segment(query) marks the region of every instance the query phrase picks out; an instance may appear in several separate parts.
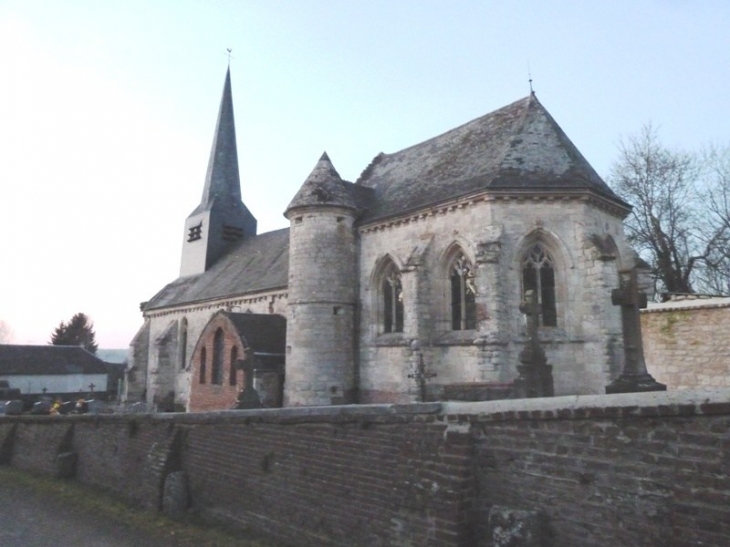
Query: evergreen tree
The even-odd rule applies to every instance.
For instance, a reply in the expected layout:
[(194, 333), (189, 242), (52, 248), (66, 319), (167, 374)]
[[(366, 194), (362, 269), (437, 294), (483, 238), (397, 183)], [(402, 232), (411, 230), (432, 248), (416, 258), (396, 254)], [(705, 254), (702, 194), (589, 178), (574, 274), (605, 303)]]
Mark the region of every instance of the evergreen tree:
[(67, 324), (64, 320), (57, 326), (52, 334), (51, 341), (51, 345), (76, 345), (81, 346), (91, 353), (95, 354), (97, 350), (98, 346), (95, 340), (95, 332), (93, 328), (93, 324), (85, 314), (81, 313), (76, 313)]

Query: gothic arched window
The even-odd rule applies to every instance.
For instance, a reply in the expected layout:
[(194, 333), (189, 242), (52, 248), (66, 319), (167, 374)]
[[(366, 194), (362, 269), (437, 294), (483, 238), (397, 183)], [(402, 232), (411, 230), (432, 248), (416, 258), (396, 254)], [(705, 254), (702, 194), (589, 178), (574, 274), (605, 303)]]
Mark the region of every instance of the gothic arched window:
[(464, 254), (460, 252), (456, 256), (452, 262), (449, 271), (451, 294), (451, 308), (452, 330), (471, 330), (476, 328), (476, 289), (474, 279), (474, 271), (471, 264)]
[(382, 328), (384, 333), (398, 333), (403, 332), (404, 324), (404, 313), (403, 292), (401, 278), (401, 273), (393, 262), (389, 261), (383, 272), (381, 284), (381, 294), (383, 310), (382, 319)]
[(237, 346), (234, 345), (231, 349), (229, 371), (229, 385), (234, 386), (237, 384), (237, 371), (236, 366), (238, 350)]
[(224, 336), (222, 328), (218, 328), (215, 332), (213, 346), (213, 355), (211, 377), (211, 384), (222, 384), (223, 378), (223, 362)]
[(180, 360), (179, 366), (183, 371), (186, 367), (187, 349), (187, 337), (188, 323), (186, 318), (182, 318), (180, 326), (180, 352), (179, 350)]
[(206, 384), (207, 366), (207, 355), (206, 348), (202, 346), (200, 353), (200, 367), (199, 384)]
[(536, 243), (529, 248), (522, 261), (522, 285), (523, 293), (528, 290), (533, 290), (537, 294), (538, 302), (541, 306), (540, 325), (545, 326), (557, 326), (556, 290), (554, 261), (542, 244)]

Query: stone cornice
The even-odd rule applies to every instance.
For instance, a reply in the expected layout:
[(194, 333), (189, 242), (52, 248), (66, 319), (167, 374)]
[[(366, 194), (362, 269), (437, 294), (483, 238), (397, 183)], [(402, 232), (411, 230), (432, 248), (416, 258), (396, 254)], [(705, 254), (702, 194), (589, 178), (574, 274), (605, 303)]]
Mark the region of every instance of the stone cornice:
[(590, 191), (582, 190), (553, 190), (537, 191), (531, 189), (526, 191), (514, 190), (491, 190), (475, 195), (466, 196), (446, 202), (435, 204), (402, 214), (362, 224), (358, 227), (359, 233), (365, 233), (379, 231), (424, 220), (474, 206), (480, 202), (516, 202), (520, 203), (531, 202), (577, 201), (588, 203), (612, 215), (623, 219), (628, 215), (629, 210), (610, 199)]
[(288, 298), (288, 293), (284, 290), (245, 295), (236, 295), (189, 303), (185, 305), (180, 305), (163, 308), (158, 308), (143, 312), (143, 318), (149, 318), (162, 317), (168, 315), (197, 312), (197, 311), (226, 309), (230, 310), (236, 307), (240, 307), (263, 301), (269, 301), (275, 299)]

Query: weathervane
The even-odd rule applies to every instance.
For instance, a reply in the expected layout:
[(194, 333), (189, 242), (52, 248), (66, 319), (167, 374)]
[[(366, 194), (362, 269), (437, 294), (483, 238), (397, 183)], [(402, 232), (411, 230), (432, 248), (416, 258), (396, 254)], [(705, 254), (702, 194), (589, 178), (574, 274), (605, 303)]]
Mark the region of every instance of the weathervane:
[(528, 80), (531, 94), (534, 94), (534, 92), (532, 84), (533, 81), (531, 76), (531, 72), (529, 60), (528, 61)]
[(228, 57), (228, 64), (230, 65), (231, 60), (232, 56), (232, 48), (226, 48)]

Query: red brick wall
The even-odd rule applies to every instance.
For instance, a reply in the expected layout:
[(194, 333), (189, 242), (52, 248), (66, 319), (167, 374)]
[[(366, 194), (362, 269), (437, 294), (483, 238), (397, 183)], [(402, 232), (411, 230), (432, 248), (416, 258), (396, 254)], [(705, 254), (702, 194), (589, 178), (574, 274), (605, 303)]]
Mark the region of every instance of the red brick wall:
[(657, 547), (721, 546), (730, 545), (730, 403), (710, 404), (677, 404), (642, 408), (637, 406), (528, 412), (510, 412), (481, 417), (472, 425), (479, 476), (478, 523), (486, 523), (486, 513), (493, 504), (539, 510), (548, 517), (554, 536), (552, 545), (590, 547), (636, 546)]
[[(236, 371), (236, 385), (230, 385), (231, 353), (232, 348), (236, 346), (238, 359), (243, 358), (243, 345), (240, 338), (230, 322), (225, 316), (219, 315), (213, 318), (203, 331), (194, 351), (191, 362), (192, 366), (191, 386), (189, 404), (189, 411), (196, 412), (231, 409), (235, 407), (238, 395), (244, 384), (243, 371)], [(219, 385), (212, 383), (212, 376), (214, 353), (214, 342), (215, 334), (219, 327), (223, 331), (222, 374), (222, 381)], [(206, 375), (205, 383), (200, 383), (201, 352), (204, 347), (206, 354)]]
[(161, 489), (167, 472), (185, 470), (195, 510), (263, 532), (292, 546), (491, 546), (486, 516), (494, 505), (539, 512), (547, 517), (551, 533), (544, 544), (564, 547), (669, 546), (730, 546), (730, 391), (696, 395), (686, 392), (421, 405), (313, 408), (136, 416), (0, 417), (0, 447), (12, 446), (11, 465), (49, 474), (61, 445), (68, 444), (78, 455), (77, 480), (107, 488), (152, 507), (159, 507)]

